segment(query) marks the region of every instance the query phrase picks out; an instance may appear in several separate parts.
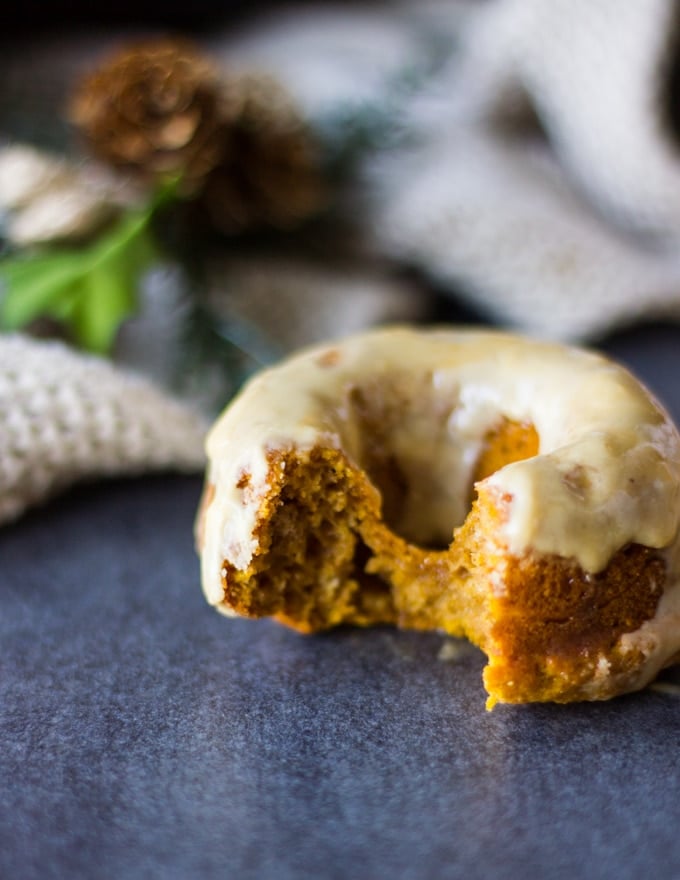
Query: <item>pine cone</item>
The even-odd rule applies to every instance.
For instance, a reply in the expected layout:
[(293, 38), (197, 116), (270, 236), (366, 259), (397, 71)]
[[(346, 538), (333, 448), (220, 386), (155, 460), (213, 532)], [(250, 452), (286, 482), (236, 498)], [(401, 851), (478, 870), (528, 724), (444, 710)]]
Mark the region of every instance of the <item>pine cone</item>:
[(166, 39), (137, 44), (124, 49), (82, 81), (71, 103), (71, 118), (84, 135), (90, 149), (95, 155), (117, 167), (140, 171), (151, 177), (181, 173), (187, 189), (197, 188), (204, 177), (220, 160), (223, 147), (222, 131), (223, 99), (220, 78), (216, 68), (187, 42)]
[(285, 90), (270, 76), (247, 74), (225, 81), (226, 113), (223, 131), (224, 151), (221, 160), (209, 174), (204, 184), (201, 201), (212, 224), (221, 231), (229, 234), (260, 226), (287, 228), (293, 227), (322, 208), (327, 196), (320, 168), (320, 155), (308, 129)]

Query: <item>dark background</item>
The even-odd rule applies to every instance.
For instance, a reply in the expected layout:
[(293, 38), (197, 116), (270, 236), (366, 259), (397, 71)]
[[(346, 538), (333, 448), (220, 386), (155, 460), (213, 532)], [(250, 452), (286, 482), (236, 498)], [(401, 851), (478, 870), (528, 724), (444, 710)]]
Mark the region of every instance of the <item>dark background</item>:
[[(170, 0), (121, 0), (115, 3), (103, 3), (61, 0), (27, 0), (12, 7), (12, 19), (3, 25), (4, 33), (21, 32), (34, 33), (38, 30), (53, 29), (63, 27), (84, 27), (103, 24), (122, 25), (132, 23), (143, 25), (198, 29), (207, 28), (216, 22), (223, 23), (251, 13), (257, 9), (273, 7), (284, 4), (273, 2), (249, 2), (245, 0), (192, 0), (186, 3), (175, 3)], [(302, 0), (295, 5), (314, 5), (315, 0)], [(359, 0), (344, 0), (345, 5), (351, 5)]]

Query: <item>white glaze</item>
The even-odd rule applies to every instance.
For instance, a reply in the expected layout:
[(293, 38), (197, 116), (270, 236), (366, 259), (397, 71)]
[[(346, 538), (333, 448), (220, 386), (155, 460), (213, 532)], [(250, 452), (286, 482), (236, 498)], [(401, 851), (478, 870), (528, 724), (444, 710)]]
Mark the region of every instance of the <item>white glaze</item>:
[[(587, 572), (601, 571), (615, 551), (630, 541), (661, 549), (675, 545), (680, 519), (680, 436), (661, 407), (625, 369), (594, 353), (491, 331), (395, 328), (371, 332), (307, 350), (254, 378), (219, 419), (208, 436), (209, 479), (216, 492), (205, 512), (202, 570), (206, 598), (218, 607), (224, 597), (220, 572), (225, 559), (238, 568), (246, 568), (258, 546), (253, 534), (260, 499), (267, 488), (267, 452), (289, 448), (309, 449), (319, 444), (342, 448), (351, 459), (359, 455), (360, 439), (350, 403), (350, 390), (373, 382), (408, 401), (404, 418), (393, 426), (389, 445), (409, 478), (412, 495), (400, 530), (423, 541), (449, 536), (465, 515), (472, 471), (485, 435), (502, 417), (534, 423), (540, 439), (540, 455), (504, 467), (483, 482), (491, 491), (511, 497), (502, 537), (513, 554), (530, 550), (575, 558)], [(243, 473), (251, 474), (248, 490), (236, 488)]]

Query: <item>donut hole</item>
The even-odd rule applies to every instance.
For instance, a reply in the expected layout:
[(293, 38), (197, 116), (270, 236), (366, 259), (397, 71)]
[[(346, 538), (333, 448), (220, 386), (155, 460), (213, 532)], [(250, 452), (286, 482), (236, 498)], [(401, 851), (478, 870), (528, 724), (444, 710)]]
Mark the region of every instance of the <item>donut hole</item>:
[(343, 429), (345, 445), (382, 497), (382, 521), (397, 535), (417, 547), (428, 550), (440, 550), (449, 547), (455, 529), (463, 524), (471, 509), (475, 494), (474, 484), (506, 465), (536, 455), (539, 448), (539, 436), (531, 423), (512, 421), (500, 415), (482, 438), (476, 462), (470, 458), (471, 444), (467, 438), (457, 435), (452, 417), (457, 402), (436, 390), (430, 374), (419, 380), (412, 377), (384, 378), (350, 388), (345, 404)]
[(380, 494), (382, 520), (390, 530), (413, 545), (426, 549), (443, 549), (450, 544), (454, 528), (462, 523), (468, 511), (469, 476), (462, 460), (461, 451), (452, 440), (449, 423), (455, 402), (435, 392), (430, 374), (420, 377), (392, 375), (375, 378), (349, 389), (343, 410), (344, 420), (340, 427), (344, 447)]

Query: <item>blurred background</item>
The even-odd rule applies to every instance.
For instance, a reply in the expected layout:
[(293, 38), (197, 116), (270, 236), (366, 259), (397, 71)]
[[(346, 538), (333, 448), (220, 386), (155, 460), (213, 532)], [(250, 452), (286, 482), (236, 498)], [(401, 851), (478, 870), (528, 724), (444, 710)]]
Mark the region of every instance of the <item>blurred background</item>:
[[(0, 204), (4, 250), (4, 326), (54, 336), (146, 373), (181, 395), (199, 396), (208, 411), (222, 404), (249, 372), (299, 346), (388, 321), (444, 321), (491, 324), (555, 340), (608, 347), (618, 334), (654, 332), (673, 342), (680, 310), (679, 16), (672, 0), (554, 0), (426, 0), (422, 2), (194, 2), (180, 6), (148, 0), (97, 5), (26, 0), (0, 45)], [(105, 246), (120, 256), (108, 266), (109, 287), (91, 272), (93, 248)], [(63, 255), (78, 263), (65, 284)]]

